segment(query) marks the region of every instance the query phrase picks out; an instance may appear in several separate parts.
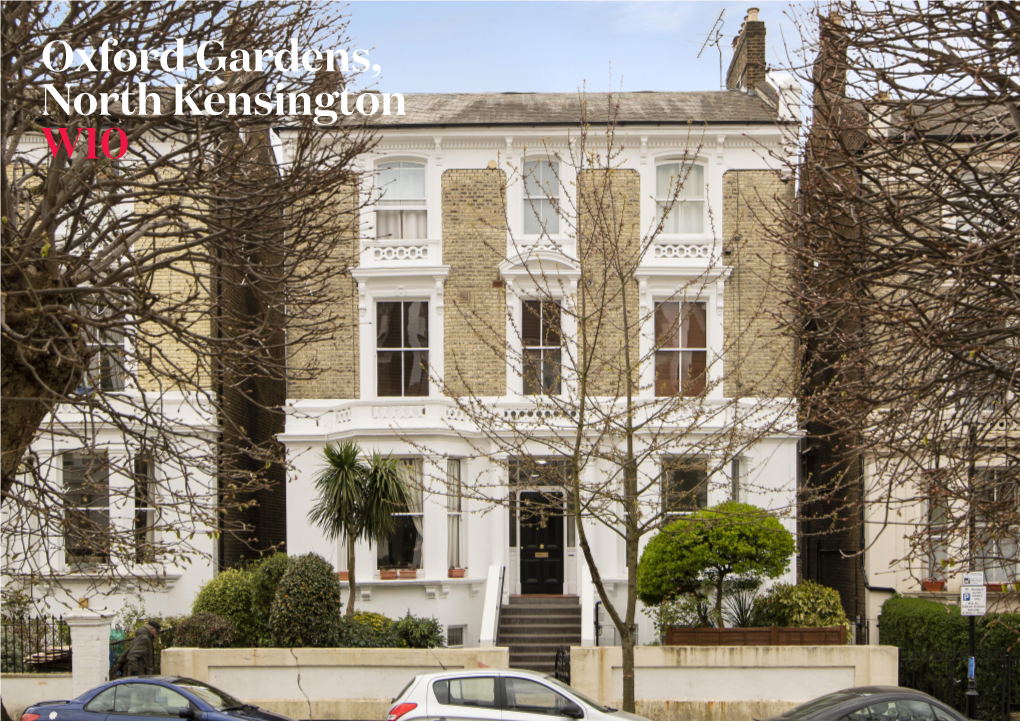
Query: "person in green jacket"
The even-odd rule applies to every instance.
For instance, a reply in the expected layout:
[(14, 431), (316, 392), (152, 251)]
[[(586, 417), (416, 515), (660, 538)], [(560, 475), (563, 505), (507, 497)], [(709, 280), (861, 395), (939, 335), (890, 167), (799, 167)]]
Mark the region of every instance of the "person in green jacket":
[(158, 621), (150, 620), (136, 632), (135, 636), (128, 648), (121, 654), (111, 669), (111, 679), (115, 679), (119, 673), (125, 676), (151, 675), (155, 673), (153, 643), (158, 637), (161, 627)]

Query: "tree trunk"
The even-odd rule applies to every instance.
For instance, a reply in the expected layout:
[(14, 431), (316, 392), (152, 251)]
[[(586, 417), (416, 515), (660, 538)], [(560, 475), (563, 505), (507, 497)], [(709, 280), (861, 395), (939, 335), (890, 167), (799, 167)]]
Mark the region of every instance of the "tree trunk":
[(355, 582), (355, 538), (353, 533), (348, 533), (347, 538), (348, 568), (349, 595), (346, 612), (346, 618), (349, 620), (353, 619), (355, 604), (356, 587)]
[(723, 592), (724, 584), (724, 575), (720, 574), (717, 580), (716, 587), (715, 612), (717, 628), (724, 629), (724, 623), (722, 611)]

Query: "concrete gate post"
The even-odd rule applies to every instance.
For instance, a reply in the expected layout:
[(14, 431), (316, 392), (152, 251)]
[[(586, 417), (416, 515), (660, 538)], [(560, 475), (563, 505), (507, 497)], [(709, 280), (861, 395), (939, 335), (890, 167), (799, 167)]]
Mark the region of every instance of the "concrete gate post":
[(109, 641), (112, 619), (110, 615), (106, 615), (87, 609), (78, 609), (66, 614), (63, 618), (70, 628), (72, 652), (72, 694), (76, 697), (108, 680), (109, 662)]

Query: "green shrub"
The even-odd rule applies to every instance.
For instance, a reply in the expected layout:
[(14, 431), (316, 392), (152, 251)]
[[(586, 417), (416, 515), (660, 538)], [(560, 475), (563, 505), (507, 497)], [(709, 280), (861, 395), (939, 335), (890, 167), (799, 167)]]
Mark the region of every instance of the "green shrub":
[(842, 606), (837, 590), (806, 580), (796, 585), (781, 583), (774, 584), (763, 596), (756, 597), (752, 614), (752, 620), (756, 626), (768, 626), (821, 628), (843, 626), (847, 629), (847, 638), (850, 643), (850, 623)]
[[(948, 655), (958, 653), (968, 646), (968, 619), (962, 616), (958, 606), (946, 606), (940, 603), (923, 599), (895, 596), (883, 603), (880, 628), (880, 644), (897, 646), (903, 656)], [(1020, 648), (1020, 613), (1007, 614), (990, 613), (976, 619), (976, 641), (979, 653), (998, 654), (1011, 648), (1015, 654)]]
[(312, 553), (291, 558), (279, 583), (270, 614), (269, 629), (273, 645), (277, 647), (334, 647), (339, 645), (341, 625), (339, 580), (332, 566), (321, 556)]
[(275, 553), (260, 561), (253, 569), (252, 614), (255, 630), (255, 639), (258, 646), (268, 646), (272, 643), (269, 629), (269, 622), (271, 610), (279, 584), (287, 569), (289, 559), (285, 553)]
[(0, 640), (0, 646), (2, 646), (2, 653), (0, 653), (0, 673), (16, 673), (23, 672), (23, 660), (24, 654), (22, 641), (12, 632), (9, 632), (5, 624), (2, 629), (2, 640)]
[(175, 646), (189, 648), (228, 648), (232, 646), (235, 636), (235, 628), (230, 620), (208, 612), (200, 612), (184, 618), (177, 623), (175, 637)]
[(443, 625), (435, 618), (424, 618), (413, 616), (409, 610), (406, 615), (394, 623), (394, 629), (398, 638), (403, 646), (415, 649), (445, 648), (446, 643)]
[(397, 635), (394, 623), (391, 619), (384, 615), (375, 613), (359, 611), (354, 613), (353, 620), (341, 618), (339, 646), (347, 648), (395, 648), (401, 646), (401, 642)]
[(254, 574), (250, 567), (245, 569), (229, 569), (222, 571), (200, 589), (192, 605), (192, 613), (208, 612), (230, 620), (235, 627), (235, 644), (239, 647), (250, 647), (256, 645), (256, 623), (253, 616), (253, 604)]
[[(879, 640), (882, 645), (898, 646), (900, 653), (901, 678), (920, 681), (933, 678), (929, 659), (935, 659), (942, 674), (952, 678), (967, 678), (965, 652), (969, 644), (969, 619), (961, 615), (960, 608), (923, 599), (894, 596), (882, 605)], [(995, 659), (1010, 649), (1015, 655), (1020, 649), (1020, 613), (1007, 614), (989, 613), (975, 619), (977, 648), (976, 677), (979, 691), (978, 704), (978, 718), (993, 718), (1001, 709), (996, 708), (996, 700), (1001, 698), (1003, 678), (1002, 664)], [(1020, 666), (1014, 664), (1012, 686), (1020, 689)], [(954, 655), (957, 659), (956, 668), (947, 668), (944, 661)], [(937, 694), (937, 689), (915, 684), (917, 690)]]

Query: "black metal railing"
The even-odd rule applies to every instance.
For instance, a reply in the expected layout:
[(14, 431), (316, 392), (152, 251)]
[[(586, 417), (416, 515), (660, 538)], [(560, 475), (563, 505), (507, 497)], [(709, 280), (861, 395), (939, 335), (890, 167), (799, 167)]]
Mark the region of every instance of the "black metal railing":
[(570, 685), (571, 681), (570, 654), (570, 646), (562, 646), (557, 649), (555, 664), (555, 670), (554, 674), (555, 678), (565, 684)]
[(0, 658), (0, 673), (28, 673), (71, 672), (71, 638), (69, 628), (62, 618), (51, 617), (29, 618), (5, 618), (0, 623), (0, 632), (2, 651)]
[[(964, 714), (967, 712), (968, 667), (968, 655), (963, 653), (943, 656), (913, 657), (901, 657), (899, 664), (899, 685), (929, 694)], [(997, 654), (983, 654), (975, 657), (977, 693), (977, 721), (1011, 721), (1011, 715), (1020, 712), (1020, 654), (1008, 652)]]

